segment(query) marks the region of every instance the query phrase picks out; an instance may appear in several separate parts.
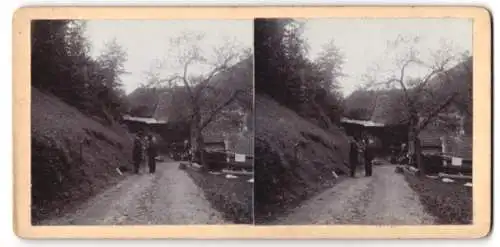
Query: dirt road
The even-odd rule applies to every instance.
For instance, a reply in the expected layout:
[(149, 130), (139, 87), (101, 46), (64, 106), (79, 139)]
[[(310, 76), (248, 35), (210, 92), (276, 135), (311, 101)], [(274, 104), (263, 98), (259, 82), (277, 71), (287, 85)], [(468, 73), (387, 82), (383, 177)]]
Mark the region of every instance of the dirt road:
[(218, 211), (214, 210), (204, 196), (203, 191), (195, 185), (185, 172), (179, 169), (177, 162), (157, 163), (157, 170), (155, 174), (149, 174), (144, 168), (139, 175), (130, 175), (120, 183), (92, 198), (72, 212), (65, 215), (63, 217), (42, 222), (41, 225), (131, 225), (165, 224), (169, 225), (178, 224), (220, 224), (224, 223), (223, 217)]
[(433, 224), (435, 218), (425, 212), (418, 198), (418, 195), (409, 187), (401, 174), (394, 173), (395, 166), (385, 165), (381, 166), (373, 166), (373, 177), (365, 177), (362, 171), (358, 173), (356, 178), (347, 178), (334, 187), (303, 203), (298, 207), (293, 210), (286, 216), (278, 218), (279, 219), (271, 224), (345, 224), (372, 225), (400, 225)]

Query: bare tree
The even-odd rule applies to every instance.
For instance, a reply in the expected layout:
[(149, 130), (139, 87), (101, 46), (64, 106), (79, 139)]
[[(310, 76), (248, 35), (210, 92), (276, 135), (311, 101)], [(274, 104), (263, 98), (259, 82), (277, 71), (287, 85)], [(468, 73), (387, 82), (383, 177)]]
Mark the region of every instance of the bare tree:
[(403, 122), (407, 124), (409, 129), (408, 137), (410, 150), (411, 153), (416, 154), (416, 163), (420, 170), (420, 174), (424, 174), (424, 168), (422, 164), (420, 153), (420, 148), (419, 133), (452, 103), (458, 93), (453, 91), (445, 97), (435, 94), (436, 84), (450, 86), (452, 82), (452, 78), (450, 74), (450, 69), (455, 65), (459, 63), (461, 57), (459, 53), (454, 51), (450, 43), (443, 41), (440, 48), (427, 54), (422, 54), (415, 48), (419, 46), (420, 41), (420, 37), (406, 37), (400, 36), (393, 42), (388, 43), (388, 50), (385, 55), (386, 58), (393, 58), (395, 63), (390, 66), (397, 69), (393, 70), (383, 71), (379, 65), (375, 66), (366, 76), (368, 87), (385, 87), (389, 89), (397, 89), (402, 91), (404, 101), (400, 103), (404, 110)]
[(216, 77), (221, 73), (227, 71), (237, 62), (252, 53), (247, 49), (242, 49), (237, 43), (230, 39), (226, 39), (225, 43), (212, 47), (211, 52), (207, 52), (203, 49), (204, 35), (193, 33), (185, 33), (171, 40), (171, 46), (174, 54), (164, 64), (169, 62), (175, 65), (181, 65), (170, 69), (170, 71), (176, 71), (168, 75), (163, 79), (155, 81), (159, 85), (181, 85), (187, 95), (187, 99), (189, 111), (188, 116), (188, 121), (191, 126), (191, 146), (192, 154), (200, 154), (200, 161), (205, 169), (207, 169), (204, 154), (204, 142), (202, 132), (223, 110), (234, 102), (243, 91), (239, 89), (233, 90), (228, 90), (214, 85)]

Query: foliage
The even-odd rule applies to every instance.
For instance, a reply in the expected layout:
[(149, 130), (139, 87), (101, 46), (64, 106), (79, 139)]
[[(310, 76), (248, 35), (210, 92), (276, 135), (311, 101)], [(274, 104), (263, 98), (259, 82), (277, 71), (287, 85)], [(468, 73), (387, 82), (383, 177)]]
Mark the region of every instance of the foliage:
[(371, 120), (376, 105), (376, 101), (378, 96), (378, 91), (372, 90), (364, 90), (358, 89), (350, 94), (344, 101), (345, 116), (349, 118), (363, 120)]
[(280, 103), (295, 111), (326, 129), (332, 128), (332, 122), (338, 121), (342, 112), (342, 98), (339, 92), (337, 79), (342, 75), (341, 71), (343, 59), (341, 54), (332, 41), (326, 44), (323, 50), (314, 61), (307, 57), (308, 48), (301, 36), (303, 28), (303, 23), (290, 19), (256, 19), (254, 31), (256, 68), (255, 66), (255, 92), (267, 94)]
[(257, 94), (255, 98), (255, 106), (257, 110), (255, 132), (255, 173), (259, 175), (255, 177), (255, 219), (259, 224), (271, 221), (273, 217), (290, 209), (324, 189), (329, 188), (338, 181), (332, 172), (339, 174), (348, 174), (348, 155), (349, 147), (347, 138), (343, 130), (338, 127), (331, 131), (326, 130), (300, 116), (294, 111), (276, 102), (268, 96)]
[(342, 66), (344, 62), (344, 58), (341, 52), (335, 45), (334, 40), (331, 40), (323, 46), (323, 49), (315, 60), (314, 62), (317, 67), (319, 79), (317, 83), (319, 84), (321, 88), (334, 93), (337, 93), (340, 88), (338, 84), (338, 79), (344, 75), (342, 71)]
[(79, 110), (53, 96), (42, 92), (33, 86), (31, 92), (31, 176), (31, 202), (32, 222), (35, 223), (39, 220), (61, 215), (87, 199), (123, 178), (114, 170), (118, 167), (131, 165), (132, 140), (126, 129), (119, 126), (106, 126), (85, 115)]
[(126, 60), (126, 52), (114, 41), (108, 43), (104, 51), (97, 59), (90, 56), (90, 46), (84, 35), (85, 21), (63, 20), (38, 20), (33, 22), (31, 40), (32, 49), (31, 66), (32, 85), (37, 88), (53, 94), (71, 105), (88, 114), (102, 118), (110, 123), (126, 108), (123, 101), (124, 93), (121, 88), (120, 75), (124, 73), (123, 65)]
[(165, 90), (154, 88), (149, 88), (143, 85), (136, 89), (127, 96), (127, 100), (129, 107), (129, 113), (134, 116), (143, 117), (152, 117), (156, 109), (156, 107), (159, 101), (160, 95), (167, 92), (167, 90)]

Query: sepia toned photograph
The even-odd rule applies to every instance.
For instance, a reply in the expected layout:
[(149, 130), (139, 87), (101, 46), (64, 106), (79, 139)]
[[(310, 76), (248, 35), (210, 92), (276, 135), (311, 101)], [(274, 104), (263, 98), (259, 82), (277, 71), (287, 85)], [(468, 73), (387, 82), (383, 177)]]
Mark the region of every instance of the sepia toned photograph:
[(478, 7), (230, 7), (69, 7), (24, 7), (15, 12), (13, 22), (14, 231), (19, 238), (34, 239), (48, 238), (165, 239), (329, 239), (482, 238), (491, 231), (492, 138), (491, 117), (491, 16), (487, 9)]
[(159, 225), (220, 224), (253, 224), (253, 76), (252, 21), (208, 20), (32, 20), (31, 32), (31, 215), (33, 225)]
[(472, 20), (463, 18), (395, 19), (318, 18), (314, 19), (257, 19), (254, 26), (256, 135), (255, 139), (256, 161), (255, 208), (256, 224), (303, 225), (339, 225), (401, 225), (472, 224), (472, 216), (472, 119), (473, 115), (472, 84), (473, 73), (472, 32)]

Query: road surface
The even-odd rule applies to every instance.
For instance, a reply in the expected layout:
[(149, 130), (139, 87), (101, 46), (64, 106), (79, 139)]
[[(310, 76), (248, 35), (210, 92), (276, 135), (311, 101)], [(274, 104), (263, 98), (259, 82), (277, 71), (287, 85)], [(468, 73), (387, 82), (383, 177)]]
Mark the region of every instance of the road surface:
[(306, 201), (286, 215), (277, 219), (273, 224), (317, 224), (321, 225), (340, 224), (369, 225), (412, 225), (433, 224), (435, 221), (434, 217), (425, 212), (419, 200), (418, 196), (407, 184), (403, 175), (394, 172), (395, 167), (389, 165), (373, 166), (373, 177), (365, 177), (363, 171), (359, 171), (356, 178), (346, 178), (332, 188)]
[(186, 172), (178, 169), (179, 162), (158, 162), (156, 174), (149, 174), (144, 167), (139, 175), (130, 175), (121, 182), (90, 199), (72, 212), (65, 215), (63, 217), (42, 222), (41, 225), (142, 225), (161, 224), (165, 225), (184, 224), (220, 224), (224, 223), (223, 217), (218, 211), (214, 210), (205, 198), (202, 190), (196, 186)]

